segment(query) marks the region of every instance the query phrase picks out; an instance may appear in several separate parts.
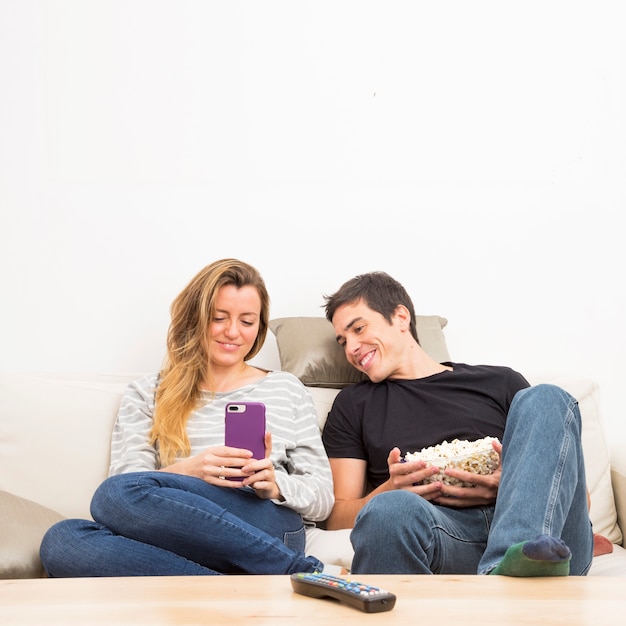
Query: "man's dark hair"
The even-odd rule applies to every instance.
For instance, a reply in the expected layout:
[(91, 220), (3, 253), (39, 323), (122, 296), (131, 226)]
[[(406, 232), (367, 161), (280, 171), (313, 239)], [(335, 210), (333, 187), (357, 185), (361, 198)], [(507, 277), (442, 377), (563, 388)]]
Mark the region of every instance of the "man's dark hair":
[(398, 305), (402, 305), (407, 308), (411, 316), (410, 331), (415, 340), (419, 342), (416, 329), (416, 318), (413, 303), (405, 288), (396, 280), (386, 273), (381, 271), (377, 271), (359, 275), (347, 281), (333, 294), (329, 296), (323, 296), (326, 302), (325, 307), (326, 318), (331, 322), (337, 309), (341, 306), (363, 300), (368, 307), (379, 313), (390, 323)]

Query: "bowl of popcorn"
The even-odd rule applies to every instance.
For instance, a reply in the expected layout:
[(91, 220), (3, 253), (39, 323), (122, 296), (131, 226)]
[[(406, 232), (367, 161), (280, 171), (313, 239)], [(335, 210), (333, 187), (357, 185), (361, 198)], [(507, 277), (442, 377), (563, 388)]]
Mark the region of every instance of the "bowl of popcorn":
[(421, 484), (436, 482), (441, 482), (448, 485), (466, 487), (474, 487), (474, 484), (445, 474), (444, 470), (448, 467), (459, 469), (476, 474), (487, 475), (493, 473), (499, 465), (499, 456), (492, 447), (492, 442), (499, 439), (492, 437), (487, 437), (475, 441), (471, 441), (455, 439), (449, 442), (445, 441), (441, 443), (416, 452), (406, 453), (404, 457), (405, 461), (424, 460), (428, 466), (437, 466), (441, 471), (426, 478)]

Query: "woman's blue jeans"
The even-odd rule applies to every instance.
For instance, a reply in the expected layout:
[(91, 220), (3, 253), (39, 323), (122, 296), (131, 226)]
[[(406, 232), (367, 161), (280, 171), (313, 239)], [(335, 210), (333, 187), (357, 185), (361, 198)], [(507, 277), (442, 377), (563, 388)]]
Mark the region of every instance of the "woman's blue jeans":
[(587, 507), (585, 472), (581, 441), (581, 419), (577, 401), (563, 390), (553, 385), (540, 385), (519, 391), (509, 410), (503, 442), (501, 480), (495, 506), (458, 509), (436, 505), (406, 490), (385, 491), (371, 499), (359, 513), (351, 537), (355, 551), (352, 573), (487, 574), (499, 563), (510, 546), (544, 534), (562, 539), (571, 550), (570, 575), (585, 575), (589, 570), (593, 555), (593, 535)]
[(95, 521), (72, 519), (62, 521), (53, 526), (44, 537), (40, 551), (43, 564), (50, 577), (251, 574), (283, 574), (321, 570), (324, 566), (317, 558), (304, 556), (305, 531), (301, 516), (287, 507), (279, 506), (268, 500), (259, 499), (251, 488), (229, 489), (210, 485), (198, 478), (154, 471), (123, 474), (108, 478), (97, 490), (92, 500), (91, 513)]

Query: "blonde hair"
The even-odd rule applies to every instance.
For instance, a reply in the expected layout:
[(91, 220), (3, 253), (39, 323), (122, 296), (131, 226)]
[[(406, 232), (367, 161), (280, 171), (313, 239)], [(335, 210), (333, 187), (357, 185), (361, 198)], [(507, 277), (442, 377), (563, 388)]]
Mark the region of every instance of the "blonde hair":
[(154, 445), (158, 444), (161, 468), (169, 465), (179, 456), (189, 456), (190, 444), (186, 429), (187, 422), (192, 412), (199, 406), (201, 395), (200, 385), (207, 381), (212, 391), (213, 385), (210, 364), (210, 349), (207, 340), (207, 330), (214, 316), (216, 295), (219, 289), (227, 284), (239, 288), (252, 285), (258, 291), (261, 302), (259, 329), (255, 342), (244, 360), (249, 360), (258, 353), (266, 338), (269, 320), (269, 296), (264, 282), (259, 272), (252, 266), (236, 259), (228, 258), (214, 262), (200, 271), (174, 300), (171, 306), (171, 321), (167, 337), (167, 352), (155, 398), (156, 402), (153, 424), (150, 434), (150, 442)]

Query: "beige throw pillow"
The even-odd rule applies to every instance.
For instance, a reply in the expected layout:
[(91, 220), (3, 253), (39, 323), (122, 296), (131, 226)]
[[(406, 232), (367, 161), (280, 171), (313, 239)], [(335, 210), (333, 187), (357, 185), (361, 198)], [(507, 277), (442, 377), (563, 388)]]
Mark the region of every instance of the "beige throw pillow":
[[(325, 317), (286, 317), (271, 320), (269, 325), (271, 330), (275, 335), (282, 369), (296, 375), (306, 386), (317, 387), (342, 388), (349, 384), (364, 380), (366, 377), (347, 362), (343, 349), (336, 342), (333, 326)], [(416, 316), (416, 326), (419, 340), (422, 347), (432, 358), (439, 362), (449, 361), (449, 355), (443, 331), (448, 319), (434, 315), (427, 316)]]
[(40, 505), (32, 501), (4, 491), (0, 491), (0, 579), (36, 578), (46, 576), (39, 557), (39, 549), (43, 536), (50, 526), (61, 520), (63, 516), (55, 511)]

